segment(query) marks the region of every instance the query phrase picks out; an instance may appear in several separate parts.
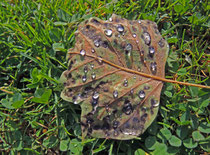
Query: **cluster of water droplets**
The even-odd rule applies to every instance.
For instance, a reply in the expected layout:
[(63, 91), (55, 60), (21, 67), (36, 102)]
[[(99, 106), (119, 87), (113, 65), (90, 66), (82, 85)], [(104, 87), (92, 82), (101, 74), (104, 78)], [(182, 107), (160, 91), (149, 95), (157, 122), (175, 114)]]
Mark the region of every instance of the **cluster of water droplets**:
[(151, 70), (153, 74), (156, 74), (157, 70), (157, 63), (155, 62), (151, 62), (150, 67)]
[(130, 115), (133, 111), (133, 106), (132, 108), (131, 102), (126, 100), (124, 103), (123, 109), (122, 110), (126, 115)]
[(123, 85), (124, 87), (128, 87), (128, 80), (126, 79), (124, 79)]
[(99, 97), (99, 93), (98, 92), (94, 92), (92, 96), (92, 105), (93, 107), (97, 105), (98, 103)]

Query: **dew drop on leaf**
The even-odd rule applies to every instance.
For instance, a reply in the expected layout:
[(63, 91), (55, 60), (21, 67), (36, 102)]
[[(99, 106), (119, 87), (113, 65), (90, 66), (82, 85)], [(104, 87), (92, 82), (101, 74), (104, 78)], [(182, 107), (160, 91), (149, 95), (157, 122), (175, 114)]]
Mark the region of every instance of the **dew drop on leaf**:
[(96, 74), (94, 72), (91, 74), (91, 77), (94, 81), (96, 78)]
[(144, 99), (146, 95), (144, 91), (142, 90), (140, 90), (138, 94), (138, 95), (140, 99)]
[(122, 110), (126, 115), (130, 115), (131, 114), (133, 110), (132, 106), (130, 102), (126, 102), (124, 105), (124, 106)]
[(87, 73), (88, 72), (88, 68), (85, 64), (84, 71), (84, 73)]
[(98, 59), (99, 64), (103, 64), (103, 61), (101, 56), (99, 56)]
[(124, 87), (128, 87), (128, 80), (126, 79), (124, 79), (123, 87), (124, 85)]
[(85, 75), (83, 76), (82, 77), (82, 81), (85, 82), (87, 81), (87, 76)]
[(113, 97), (116, 98), (118, 97), (118, 91), (114, 90), (116, 91), (113, 91)]
[(104, 32), (106, 36), (111, 37), (112, 35), (112, 30), (110, 29), (106, 29)]
[(130, 94), (133, 94), (134, 93), (134, 89), (131, 89), (130, 92)]
[(121, 25), (117, 25), (117, 31), (121, 33), (124, 32), (124, 26), (120, 24)]
[(92, 51), (90, 52), (95, 53), (95, 50), (93, 49), (90, 50)]
[(152, 107), (158, 107), (159, 106), (159, 102), (153, 99), (151, 99), (151, 103)]
[(119, 121), (113, 121), (113, 129), (117, 129), (120, 123)]
[(152, 59), (155, 53), (155, 51), (154, 47), (150, 46), (149, 49), (149, 55)]
[(95, 47), (99, 47), (100, 45), (100, 43), (98, 39), (94, 40), (94, 43)]
[(155, 62), (151, 62), (150, 67), (151, 70), (153, 74), (156, 74), (157, 70), (157, 63)]
[(150, 45), (151, 41), (151, 38), (149, 33), (148, 32), (144, 32), (143, 34), (143, 38), (145, 42), (145, 44)]
[(91, 69), (94, 69), (94, 64), (92, 64), (90, 65)]
[(163, 48), (165, 44), (163, 39), (161, 39), (158, 43), (161, 48)]
[(80, 52), (81, 55), (84, 56), (85, 56), (86, 52), (83, 48)]
[(129, 43), (125, 46), (125, 51), (129, 52), (132, 51), (133, 46)]
[(92, 97), (95, 101), (96, 100), (99, 98), (99, 93), (95, 92), (94, 93)]

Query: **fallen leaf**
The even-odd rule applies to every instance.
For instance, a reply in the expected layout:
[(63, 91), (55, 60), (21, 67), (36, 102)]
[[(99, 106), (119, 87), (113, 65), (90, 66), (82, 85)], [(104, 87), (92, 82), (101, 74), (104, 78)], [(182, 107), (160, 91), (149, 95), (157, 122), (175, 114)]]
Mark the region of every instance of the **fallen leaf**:
[[(80, 104), (82, 109), (81, 118), (82, 134), (84, 138), (87, 135), (98, 138), (117, 139), (125, 140), (135, 138), (144, 132), (156, 117), (159, 107), (161, 90), (163, 85), (162, 81), (151, 78), (152, 76), (165, 78), (165, 64), (167, 57), (169, 48), (168, 44), (161, 36), (158, 30), (156, 23), (148, 20), (128, 20), (121, 18), (114, 14), (107, 22), (94, 17), (83, 22), (78, 26), (78, 30), (75, 34), (76, 38), (76, 42), (74, 48), (70, 49), (67, 56), (68, 60), (68, 70), (64, 71), (61, 77), (64, 87), (61, 96), (64, 100), (71, 102), (75, 104)], [(146, 77), (140, 74), (140, 73), (150, 75)]]

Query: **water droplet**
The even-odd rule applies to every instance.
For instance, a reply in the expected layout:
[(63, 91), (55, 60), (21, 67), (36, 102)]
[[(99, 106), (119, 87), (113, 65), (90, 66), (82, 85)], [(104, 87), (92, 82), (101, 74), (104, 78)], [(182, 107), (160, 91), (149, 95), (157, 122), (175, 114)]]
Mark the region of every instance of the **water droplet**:
[(84, 56), (85, 56), (86, 52), (83, 48), (80, 52), (81, 55)]
[(151, 42), (151, 38), (149, 33), (148, 32), (144, 32), (143, 34), (143, 38), (145, 42), (145, 44), (149, 45)]
[(125, 79), (123, 85), (123, 86), (127, 87), (128, 85), (128, 81), (129, 80)]
[(105, 121), (102, 126), (102, 129), (105, 130), (109, 130), (110, 128), (110, 124), (109, 123)]
[(106, 36), (111, 37), (112, 35), (112, 30), (110, 29), (106, 29), (104, 32)]
[(97, 25), (101, 24), (98, 20), (93, 18), (91, 21), (93, 23)]
[(144, 51), (142, 49), (140, 52), (140, 56), (143, 57), (144, 55)]
[(101, 56), (99, 56), (98, 59), (99, 64), (103, 64), (103, 61)]
[(102, 47), (107, 48), (109, 45), (108, 41), (104, 40), (106, 41), (104, 41), (101, 43)]
[(91, 75), (92, 80), (96, 79), (96, 74), (93, 72)]
[(110, 109), (108, 104), (106, 104), (105, 107), (105, 108), (108, 113)]
[(122, 26), (121, 24), (117, 26), (117, 31), (121, 33), (125, 30), (124, 29), (123, 24)]
[(116, 98), (118, 97), (118, 91), (114, 90), (116, 91), (113, 91), (113, 97)]
[(147, 109), (146, 107), (142, 107), (141, 110), (141, 111), (145, 113)]
[(140, 90), (138, 94), (138, 95), (140, 99), (144, 99), (146, 95), (144, 91), (142, 90)]
[(141, 24), (141, 20), (138, 20), (138, 23)]
[(96, 124), (96, 125), (93, 126), (93, 129), (96, 130), (97, 130), (101, 129), (101, 126)]
[(130, 94), (133, 94), (134, 93), (134, 89), (131, 89), (130, 92)]
[(92, 70), (94, 68), (94, 64), (92, 64), (90, 66)]
[(114, 130), (114, 134), (113, 132), (114, 136), (118, 136), (119, 132), (116, 130)]
[(118, 121), (113, 121), (113, 129), (117, 129), (118, 125), (119, 127), (120, 122)]
[(99, 93), (98, 92), (94, 92), (92, 97), (94, 101), (95, 100), (98, 100), (99, 96)]
[(95, 50), (93, 49), (90, 50), (92, 51), (90, 52), (95, 53)]
[(140, 118), (143, 123), (147, 122), (146, 121), (146, 117), (149, 115), (146, 113), (145, 113), (140, 117), (142, 118)]
[(149, 90), (151, 88), (148, 86), (144, 86), (145, 91), (146, 90)]
[(126, 115), (130, 115), (133, 111), (133, 110), (132, 106), (130, 102), (127, 103), (126, 102), (122, 110)]
[(155, 53), (155, 51), (154, 47), (150, 46), (149, 49), (149, 55), (152, 59)]
[(139, 123), (139, 119), (136, 117), (133, 118), (133, 123)]
[(88, 72), (88, 68), (85, 64), (84, 71), (84, 73), (87, 73)]
[(87, 124), (91, 124), (95, 121), (91, 118), (87, 118), (86, 122)]
[(98, 104), (99, 94), (98, 92), (94, 92), (92, 98), (92, 102), (91, 103), (93, 107), (97, 105)]
[(158, 43), (161, 48), (163, 48), (165, 44), (163, 37)]
[(83, 77), (82, 75), (82, 81), (85, 82), (87, 81), (87, 78), (85, 74)]
[(97, 47), (101, 46), (100, 45), (100, 44), (99, 40), (95, 39), (97, 40), (94, 40), (94, 45)]
[(114, 20), (110, 17), (109, 20), (111, 22)]
[(151, 70), (153, 74), (156, 74), (157, 70), (157, 63), (155, 62), (151, 62), (150, 67)]
[(98, 100), (92, 100), (91, 105), (92, 103), (93, 108), (94, 107), (98, 104)]
[(158, 107), (159, 106), (159, 102), (153, 99), (151, 99), (151, 103), (152, 107)]
[(124, 122), (123, 128), (127, 129), (130, 128), (131, 125), (130, 125), (128, 121), (125, 123)]
[(135, 37), (136, 39), (136, 34), (135, 33), (132, 35), (134, 39)]
[(78, 104), (77, 100), (77, 96), (73, 96), (72, 99), (72, 100), (74, 104)]
[(103, 120), (103, 121), (110, 122), (110, 116), (108, 115), (104, 117)]
[(132, 47), (133, 48), (131, 44), (129, 42), (125, 47), (125, 49), (124, 50), (128, 52), (132, 51)]

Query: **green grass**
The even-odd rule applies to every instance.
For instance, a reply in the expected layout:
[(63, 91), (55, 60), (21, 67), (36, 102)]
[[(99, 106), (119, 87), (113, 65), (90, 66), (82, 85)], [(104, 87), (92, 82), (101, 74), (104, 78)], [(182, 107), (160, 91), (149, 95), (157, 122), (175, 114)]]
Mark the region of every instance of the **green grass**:
[(102, 2), (98, 0), (89, 1), (85, 0), (74, 1), (62, 0), (39, 0), (35, 1), (3, 0), (0, 3), (0, 153), (5, 154), (91, 154), (131, 154), (139, 155), (147, 153), (152, 154), (201, 154), (206, 152), (210, 152), (209, 100), (210, 90), (167, 83), (165, 83), (161, 96), (161, 106), (157, 118), (145, 133), (137, 139), (125, 141), (98, 139), (93, 138), (82, 140), (79, 120), (80, 118), (80, 107), (64, 101), (60, 98), (61, 87), (58, 82), (61, 74), (67, 67), (65, 56), (68, 49), (74, 45), (74, 34), (80, 22), (92, 16), (96, 16), (104, 20), (109, 18), (113, 12), (128, 19), (148, 19), (157, 22), (160, 32), (170, 44), (170, 50), (166, 68), (166, 78), (171, 78), (182, 81), (206, 85), (210, 85), (209, 74), (210, 70), (209, 61), (209, 34), (210, 26), (209, 13), (210, 7), (207, 0), (202, 1), (198, 0), (154, 0), (126, 1), (106, 0), (106, 2)]

